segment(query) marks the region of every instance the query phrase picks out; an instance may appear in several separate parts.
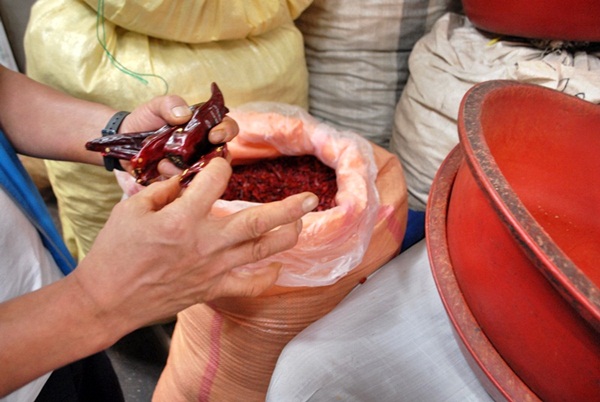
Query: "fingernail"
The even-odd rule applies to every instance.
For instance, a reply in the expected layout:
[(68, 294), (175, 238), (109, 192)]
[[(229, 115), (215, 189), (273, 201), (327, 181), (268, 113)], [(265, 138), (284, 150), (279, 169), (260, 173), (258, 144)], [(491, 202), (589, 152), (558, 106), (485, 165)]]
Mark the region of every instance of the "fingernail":
[(318, 197), (315, 195), (309, 195), (303, 202), (302, 207), (304, 212), (309, 212), (313, 210), (318, 204)]
[(178, 117), (176, 118), (190, 116), (192, 112), (191, 111), (188, 107), (182, 106), (176, 106), (171, 109), (173, 116)]
[(226, 133), (222, 130), (218, 130), (214, 131), (211, 131), (209, 135), (210, 137), (211, 142), (216, 144), (224, 141), (226, 137)]

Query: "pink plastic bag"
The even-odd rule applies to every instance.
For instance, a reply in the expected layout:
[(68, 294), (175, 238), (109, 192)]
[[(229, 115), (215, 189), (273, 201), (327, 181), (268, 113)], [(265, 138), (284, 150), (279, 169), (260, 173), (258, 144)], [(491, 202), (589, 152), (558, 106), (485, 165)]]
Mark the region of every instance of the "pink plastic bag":
[[(379, 210), (379, 198), (375, 182), (377, 171), (371, 144), (359, 135), (352, 132), (343, 132), (318, 121), (301, 108), (285, 104), (269, 102), (258, 102), (244, 105), (231, 111), (228, 115), (236, 120), (240, 128), (239, 135), (228, 145), (233, 165), (284, 155), (313, 155), (336, 171), (338, 191), (335, 198), (336, 206), (326, 211), (309, 213), (303, 220), (303, 228), (296, 247), (253, 264), (249, 264), (237, 269), (250, 269), (276, 261), (282, 263), (283, 267), (277, 284), (281, 286), (326, 286), (334, 283), (360, 263), (369, 244)], [(251, 202), (217, 200), (212, 211), (217, 215), (230, 214), (256, 204)], [(126, 194), (131, 195), (140, 189), (129, 175), (118, 174), (118, 179)]]

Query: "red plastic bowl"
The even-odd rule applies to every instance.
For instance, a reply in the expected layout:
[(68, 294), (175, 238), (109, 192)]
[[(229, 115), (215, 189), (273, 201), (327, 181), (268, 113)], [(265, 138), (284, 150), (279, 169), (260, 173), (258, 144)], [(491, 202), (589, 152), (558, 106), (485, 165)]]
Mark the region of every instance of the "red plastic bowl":
[[(505, 378), (513, 374), (523, 382), (517, 392), (535, 395), (543, 400), (598, 400), (600, 393), (600, 160), (600, 107), (559, 92), (536, 86), (503, 81), (492, 81), (475, 86), (463, 99), (459, 115), (460, 153), (464, 157), (449, 174), (447, 166), (440, 170), (432, 188), (428, 208), (427, 236), (432, 267), (443, 301), (464, 346), (481, 371), (500, 394), (510, 399), (515, 385)], [(471, 339), (473, 330), (488, 341), (487, 349), (477, 348)], [(463, 307), (474, 320), (465, 325), (464, 314), (456, 311), (456, 297), (464, 301)], [(491, 349), (501, 358), (492, 361), (486, 360)], [(448, 275), (456, 282), (455, 291), (449, 291)]]
[(569, 1), (561, 0), (463, 0), (464, 12), (475, 26), (483, 30), (499, 34), (538, 39), (548, 39), (568, 41), (585, 41), (596, 42), (600, 41), (600, 0), (573, 0)]

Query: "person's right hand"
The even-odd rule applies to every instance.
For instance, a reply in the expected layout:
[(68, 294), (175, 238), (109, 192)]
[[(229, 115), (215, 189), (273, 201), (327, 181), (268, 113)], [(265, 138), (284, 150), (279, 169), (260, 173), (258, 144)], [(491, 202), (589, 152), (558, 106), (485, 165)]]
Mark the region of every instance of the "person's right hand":
[(292, 247), (296, 244), (301, 227), (300, 217), (316, 207), (318, 200), (314, 194), (303, 193), (278, 202), (253, 207), (228, 216), (217, 217), (209, 213), (213, 204), (225, 190), (231, 171), (229, 164), (222, 158), (215, 158), (194, 179), (186, 190), (181, 190), (178, 176), (153, 184), (116, 206), (89, 253), (72, 274), (89, 296), (99, 316), (105, 318), (113, 325), (128, 325), (127, 331), (173, 315), (191, 305), (226, 296), (256, 296), (275, 283), (280, 267), (273, 265), (252, 272), (233, 270), (238, 266), (259, 260)]

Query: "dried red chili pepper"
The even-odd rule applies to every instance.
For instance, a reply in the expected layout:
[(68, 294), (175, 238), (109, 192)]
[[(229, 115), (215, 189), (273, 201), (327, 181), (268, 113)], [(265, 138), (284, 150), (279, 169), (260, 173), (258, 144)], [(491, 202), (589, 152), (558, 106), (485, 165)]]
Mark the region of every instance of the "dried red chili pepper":
[(157, 167), (161, 159), (168, 158), (176, 165), (182, 169), (187, 169), (182, 178), (181, 183), (184, 187), (190, 182), (194, 175), (204, 167), (210, 159), (219, 156), (226, 156), (227, 149), (225, 144), (213, 144), (208, 141), (209, 130), (220, 123), (225, 115), (229, 110), (225, 107), (223, 95), (214, 82), (211, 86), (212, 95), (208, 101), (192, 107), (193, 114), (188, 123), (184, 125), (174, 126), (166, 125), (156, 131), (120, 134), (98, 138), (86, 143), (86, 149), (99, 152), (106, 156), (130, 161), (138, 183), (147, 185), (160, 176)]
[(234, 166), (232, 175), (226, 190), (221, 198), (225, 200), (239, 200), (264, 203), (281, 200), (291, 195), (307, 191), (315, 193), (319, 198), (319, 204), (315, 210), (323, 211), (335, 206), (335, 196), (337, 192), (337, 187), (335, 170), (323, 163), (313, 155), (304, 155), (302, 156), (284, 156), (274, 159), (265, 159), (251, 164)]

